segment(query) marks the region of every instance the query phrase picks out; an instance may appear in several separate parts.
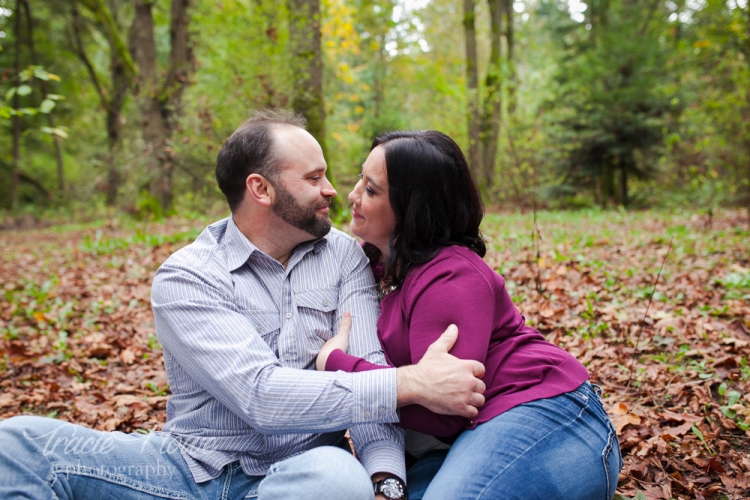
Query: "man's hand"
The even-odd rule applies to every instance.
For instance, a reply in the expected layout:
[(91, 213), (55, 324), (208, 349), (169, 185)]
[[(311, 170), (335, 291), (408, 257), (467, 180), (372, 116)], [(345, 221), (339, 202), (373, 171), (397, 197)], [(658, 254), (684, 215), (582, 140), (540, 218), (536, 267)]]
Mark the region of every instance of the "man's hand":
[(418, 364), (397, 368), (397, 390), (399, 407), (411, 404), (419, 404), (436, 413), (448, 415), (459, 415), (466, 418), (473, 418), (477, 416), (479, 407), (483, 406), (485, 399), (483, 395), (486, 387), (481, 378), (484, 374), (485, 368), (480, 362), (473, 360), (462, 360), (448, 353), (457, 340), (458, 332), (456, 325), (450, 325), (446, 331), (432, 344)]
[(352, 323), (351, 312), (344, 312), (341, 321), (338, 333), (324, 344), (316, 359), (316, 369), (319, 371), (325, 371), (325, 366), (328, 358), (331, 352), (336, 349), (340, 349), (346, 353), (349, 345), (349, 335)]

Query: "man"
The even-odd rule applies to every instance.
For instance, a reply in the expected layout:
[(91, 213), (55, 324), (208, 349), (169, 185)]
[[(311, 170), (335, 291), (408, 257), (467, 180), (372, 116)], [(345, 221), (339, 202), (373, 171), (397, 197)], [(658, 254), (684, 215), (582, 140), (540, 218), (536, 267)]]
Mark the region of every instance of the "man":
[[(373, 499), (373, 483), (390, 485), (386, 498), (399, 498), (405, 476), (402, 433), (391, 423), (398, 421), (397, 407), (417, 403), (441, 413), (474, 416), (484, 400), (481, 363), (459, 360), (447, 353), (456, 337), (455, 327), (449, 330), (416, 366), (354, 374), (312, 371), (317, 351), (337, 328), (345, 311), (353, 317), (349, 352), (385, 365), (374, 328), (377, 312), (373, 279), (362, 251), (353, 239), (331, 228), (327, 210), (335, 192), (325, 176), (326, 164), (319, 145), (303, 128), (301, 119), (285, 112), (258, 112), (228, 139), (217, 158), (216, 176), (233, 215), (208, 227), (195, 242), (172, 255), (158, 271), (153, 284), (152, 305), (172, 393), (167, 406), (167, 423), (162, 432), (146, 436), (97, 432), (50, 419), (17, 416), (0, 424), (0, 498), (151, 498), (294, 498)], [(342, 449), (345, 428), (349, 428), (362, 464)]]

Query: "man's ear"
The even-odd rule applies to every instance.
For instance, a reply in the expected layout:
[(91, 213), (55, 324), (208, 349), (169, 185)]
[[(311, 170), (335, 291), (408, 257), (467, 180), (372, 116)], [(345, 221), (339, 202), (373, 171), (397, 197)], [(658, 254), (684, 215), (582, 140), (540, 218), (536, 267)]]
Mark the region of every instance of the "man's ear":
[(269, 207), (272, 203), (275, 194), (274, 189), (270, 182), (264, 177), (259, 174), (250, 174), (246, 179), (246, 187), (247, 195), (255, 202), (261, 205)]

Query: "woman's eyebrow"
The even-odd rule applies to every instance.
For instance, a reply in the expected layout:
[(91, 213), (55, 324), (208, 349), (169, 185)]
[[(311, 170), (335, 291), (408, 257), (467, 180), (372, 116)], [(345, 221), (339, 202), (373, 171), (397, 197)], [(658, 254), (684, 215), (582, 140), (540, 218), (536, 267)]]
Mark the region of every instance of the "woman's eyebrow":
[(383, 191), (383, 190), (377, 183), (373, 182), (371, 178), (369, 176), (365, 176), (368, 182), (368, 184), (372, 184), (376, 189)]

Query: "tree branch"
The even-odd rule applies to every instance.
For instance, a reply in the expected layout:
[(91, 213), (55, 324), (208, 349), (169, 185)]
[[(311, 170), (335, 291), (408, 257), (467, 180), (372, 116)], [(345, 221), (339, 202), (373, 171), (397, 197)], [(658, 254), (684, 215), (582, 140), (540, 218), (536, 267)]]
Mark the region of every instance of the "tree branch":
[(85, 52), (82, 41), (80, 31), (80, 17), (76, 2), (72, 2), (72, 7), (73, 23), (72, 23), (76, 45), (77, 54), (86, 67), (99, 96), (103, 108), (107, 110), (111, 111), (111, 107), (106, 95), (99, 81), (99, 79), (93, 66)]

